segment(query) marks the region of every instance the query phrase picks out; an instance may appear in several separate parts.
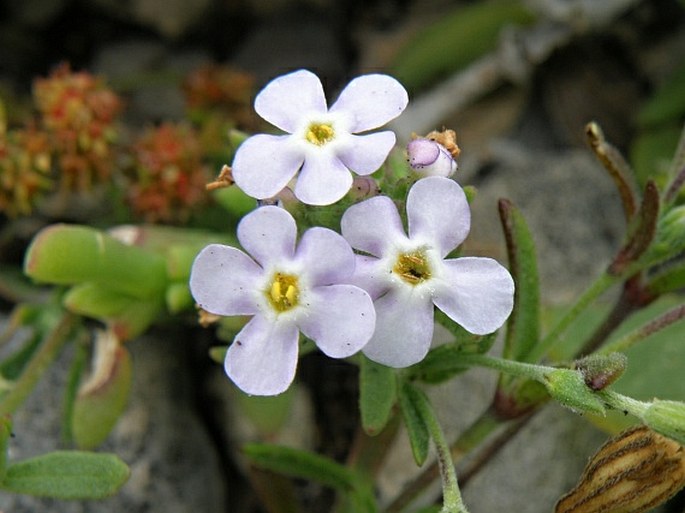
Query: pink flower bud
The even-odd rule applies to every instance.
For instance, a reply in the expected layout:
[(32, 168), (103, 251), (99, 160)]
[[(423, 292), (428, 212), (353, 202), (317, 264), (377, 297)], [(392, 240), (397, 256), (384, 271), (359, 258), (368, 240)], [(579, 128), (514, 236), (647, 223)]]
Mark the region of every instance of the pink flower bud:
[(423, 138), (411, 140), (407, 146), (408, 159), (410, 166), (415, 170), (420, 173), (427, 176), (437, 176), (450, 177), (457, 169), (457, 164), (445, 147), (434, 140)]

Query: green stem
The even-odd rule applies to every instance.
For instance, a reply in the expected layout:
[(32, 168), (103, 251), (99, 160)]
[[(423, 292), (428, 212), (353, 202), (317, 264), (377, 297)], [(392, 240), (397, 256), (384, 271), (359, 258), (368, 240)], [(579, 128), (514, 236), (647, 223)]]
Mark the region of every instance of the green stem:
[(469, 513), (463, 502), (459, 488), (455, 469), (451, 456), (450, 448), (446, 441), (443, 431), (426, 395), (422, 393), (417, 395), (421, 398), (416, 404), (420, 414), (428, 429), (435, 444), (440, 471), (442, 479), (443, 497), (443, 507), (440, 513)]
[(544, 381), (545, 375), (554, 369), (551, 367), (515, 361), (491, 356), (484, 354), (463, 354), (460, 358), (464, 364), (473, 365), (490, 368), (513, 376), (526, 378), (538, 381)]
[[(467, 428), (451, 446), (451, 458), (455, 463), (476, 447), (501, 425), (501, 420), (493, 409), (489, 408)], [(404, 487), (403, 491), (385, 508), (385, 513), (398, 513), (402, 511), (431, 485), (440, 474), (440, 470), (437, 462), (433, 462), (417, 477)]]
[(613, 285), (621, 280), (623, 275), (617, 276), (611, 275), (605, 272), (587, 289), (579, 299), (566, 313), (557, 323), (554, 327), (532, 350), (529, 359), (531, 361), (541, 361), (548, 353), (559, 341), (561, 336), (586, 308), (596, 299)]
[(623, 395), (614, 391), (607, 389), (595, 393), (609, 406), (617, 410), (620, 410), (629, 413), (638, 418), (642, 418), (646, 410), (650, 407), (650, 403), (643, 402)]
[(78, 317), (70, 313), (65, 313), (53, 330), (46, 336), (40, 347), (28, 363), (10, 391), (0, 400), (0, 415), (11, 414), (21, 405), (30, 394), (40, 378), (57, 356), (69, 337)]

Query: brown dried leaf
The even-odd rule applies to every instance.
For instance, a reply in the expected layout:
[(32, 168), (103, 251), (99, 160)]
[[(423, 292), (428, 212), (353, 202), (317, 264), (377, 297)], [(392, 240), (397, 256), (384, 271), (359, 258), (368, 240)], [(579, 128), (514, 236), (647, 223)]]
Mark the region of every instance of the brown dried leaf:
[(679, 444), (654, 432), (645, 426), (638, 426), (625, 431), (602, 446), (589, 462), (585, 469), (577, 486), (557, 502), (554, 513), (638, 513), (646, 511), (664, 502), (685, 486), (685, 448)]

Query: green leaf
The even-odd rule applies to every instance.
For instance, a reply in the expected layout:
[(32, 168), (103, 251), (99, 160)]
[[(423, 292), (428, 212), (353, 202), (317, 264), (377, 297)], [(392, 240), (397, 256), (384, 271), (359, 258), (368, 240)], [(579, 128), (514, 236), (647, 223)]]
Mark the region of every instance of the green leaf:
[(310, 480), (343, 492), (350, 492), (357, 484), (357, 476), (353, 471), (326, 457), (309, 452), (289, 447), (267, 444), (252, 443), (243, 446), (243, 451), (250, 461), (258, 467), (292, 477)]
[(362, 425), (367, 434), (374, 435), (382, 431), (388, 421), (397, 396), (397, 388), (395, 370), (391, 368), (374, 362), (362, 355), (360, 370), (360, 406)]
[(238, 187), (234, 185), (230, 187), (216, 190), (213, 195), (218, 204), (222, 206), (226, 211), (238, 218), (240, 218), (255, 208), (257, 204), (255, 199), (247, 195)]
[(99, 284), (91, 282), (86, 282), (71, 287), (66, 293), (63, 300), (64, 304), (70, 311), (98, 319), (105, 319), (119, 315), (127, 309), (131, 304), (136, 302), (137, 300), (134, 296), (116, 291)]
[(644, 105), (640, 110), (638, 114), (638, 123), (642, 126), (652, 126), (672, 121), (680, 121), (685, 113), (685, 61), (679, 67)]
[(12, 423), (10, 414), (0, 417), (0, 483), (4, 478), (6, 473), (9, 455), (8, 444), (10, 438), (12, 434)]
[(172, 283), (167, 287), (165, 294), (165, 304), (170, 313), (175, 314), (183, 311), (192, 309), (195, 302), (190, 292), (189, 286), (187, 281), (184, 282)]
[(417, 395), (421, 393), (408, 382), (403, 382), (399, 388), (399, 401), (403, 417), (409, 438), (413, 456), (417, 464), (421, 467), (427, 458), (430, 440), (429, 430), (424, 421), (417, 404), (422, 399)]
[(391, 67), (391, 73), (410, 90), (416, 90), (464, 67), (497, 46), (501, 29), (508, 24), (528, 24), (534, 20), (534, 16), (521, 2), (508, 0), (489, 0), (461, 6), (439, 17), (437, 22), (427, 27), (419, 33), (400, 51)]
[(101, 320), (115, 331), (120, 340), (128, 340), (144, 332), (157, 318), (164, 308), (164, 298), (160, 297), (141, 299), (133, 296), (118, 292), (99, 283), (88, 282), (74, 286), (65, 294), (64, 301), (65, 305), (70, 311), (85, 316)]
[(431, 349), (425, 358), (405, 371), (405, 375), (410, 379), (416, 379), (433, 384), (440, 383), (470, 368), (470, 364), (464, 364), (462, 346), (460, 342), (455, 342), (442, 345)]
[(71, 423), (71, 434), (77, 446), (83, 449), (92, 449), (101, 444), (106, 438), (127, 406), (132, 380), (132, 365), (129, 351), (115, 340), (118, 347), (99, 349), (104, 355), (98, 355), (96, 366), (90, 379), (80, 390), (73, 404)]
[[(287, 389), (284, 393), (274, 396), (252, 396), (244, 393), (236, 388), (232, 389), (234, 401), (241, 414), (248, 418), (262, 437), (267, 439), (274, 436), (283, 426), (288, 419), (292, 410), (297, 385), (293, 385)], [(220, 361), (222, 364), (225, 357), (225, 347)]]
[(681, 131), (678, 124), (669, 124), (641, 131), (632, 142), (630, 148), (630, 158), (638, 182), (643, 185), (650, 179), (654, 180), (663, 191), (669, 179), (671, 159), (678, 143)]
[(539, 340), (540, 320), (540, 308), (539, 279), (535, 244), (530, 230), (520, 211), (509, 200), (503, 199), (499, 203), (499, 212), (506, 240), (509, 262), (509, 267), (515, 282), (514, 308), (508, 322), (503, 357), (524, 362), (530, 362), (529, 356), (532, 349)]
[(56, 284), (69, 285), (90, 282), (102, 285), (109, 289), (139, 298), (145, 299), (162, 294), (166, 284), (166, 267), (164, 259), (160, 256), (143, 250), (137, 247), (125, 245), (109, 235), (89, 227), (72, 225), (56, 224), (43, 229), (35, 236), (28, 249), (25, 257), (24, 270), (26, 274), (36, 280)]
[(129, 476), (129, 469), (123, 461), (113, 454), (96, 453), (75, 451), (56, 451), (9, 465), (5, 478), (0, 484), (0, 488), (8, 492), (59, 499), (85, 500), (92, 499), (101, 499), (112, 495), (125, 483)]

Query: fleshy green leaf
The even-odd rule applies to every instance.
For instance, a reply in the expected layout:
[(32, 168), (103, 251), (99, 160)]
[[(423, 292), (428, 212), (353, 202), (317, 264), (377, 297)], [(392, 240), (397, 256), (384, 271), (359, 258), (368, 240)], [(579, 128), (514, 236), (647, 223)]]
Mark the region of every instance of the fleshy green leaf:
[(123, 412), (128, 402), (132, 379), (132, 365), (129, 352), (125, 347), (118, 345), (112, 349), (98, 346), (98, 350), (105, 355), (98, 354), (96, 366), (93, 370), (94, 374), (78, 393), (73, 406), (71, 424), (71, 434), (78, 447), (85, 449), (92, 449), (102, 443), (106, 438)]
[(68, 285), (89, 282), (97, 283), (118, 292), (145, 299), (162, 293), (166, 284), (166, 265), (162, 257), (134, 246), (129, 246), (104, 233), (89, 227), (72, 225), (56, 224), (43, 229), (36, 235), (27, 251), (24, 264), (25, 273), (36, 280), (56, 284), (64, 284)]
[(532, 13), (520, 1), (502, 0), (490, 0), (462, 6), (438, 18), (439, 21), (427, 27), (413, 38), (399, 53), (391, 69), (392, 74), (410, 90), (415, 90), (460, 69), (496, 47), (500, 30), (507, 24), (529, 24), (535, 19)]
[(362, 425), (367, 434), (374, 435), (382, 431), (388, 421), (397, 396), (397, 390), (395, 370), (391, 368), (374, 362), (365, 357), (362, 357), (360, 369), (360, 406)]
[(95, 318), (104, 319), (119, 315), (132, 303), (136, 301), (135, 297), (128, 294), (122, 293), (92, 282), (86, 282), (71, 287), (66, 293), (63, 300), (64, 304), (70, 311)]
[(188, 282), (174, 283), (170, 284), (165, 293), (165, 304), (170, 313), (175, 314), (192, 308), (195, 302), (190, 292)]
[(430, 436), (429, 431), (417, 406), (417, 401), (422, 400), (418, 396), (419, 392), (410, 384), (404, 381), (399, 388), (399, 401), (403, 417), (411, 445), (413, 455), (417, 465), (421, 466), (427, 458), (430, 440)]
[(510, 201), (502, 199), (499, 203), (499, 212), (506, 240), (509, 262), (509, 267), (515, 282), (515, 296), (514, 307), (507, 324), (507, 330), (503, 354), (505, 358), (521, 361), (529, 361), (528, 357), (532, 349), (539, 340), (540, 316), (539, 280), (535, 244), (530, 230), (525, 220), (517, 208)]
[(357, 476), (353, 471), (326, 457), (309, 452), (289, 447), (267, 444), (252, 443), (243, 446), (243, 451), (252, 463), (258, 467), (292, 477), (314, 481), (342, 492), (348, 492), (356, 486)]
[(74, 286), (65, 294), (64, 303), (69, 310), (75, 313), (101, 320), (115, 331), (120, 340), (128, 340), (145, 331), (157, 318), (164, 306), (163, 297), (144, 299), (121, 293), (98, 283), (88, 282)]
[(93, 499), (101, 499), (112, 495), (125, 483), (129, 476), (129, 470), (126, 464), (116, 456), (111, 454), (71, 451), (57, 451), (8, 465), (6, 477), (0, 484), (0, 488), (8, 492), (60, 499), (84, 500)]

